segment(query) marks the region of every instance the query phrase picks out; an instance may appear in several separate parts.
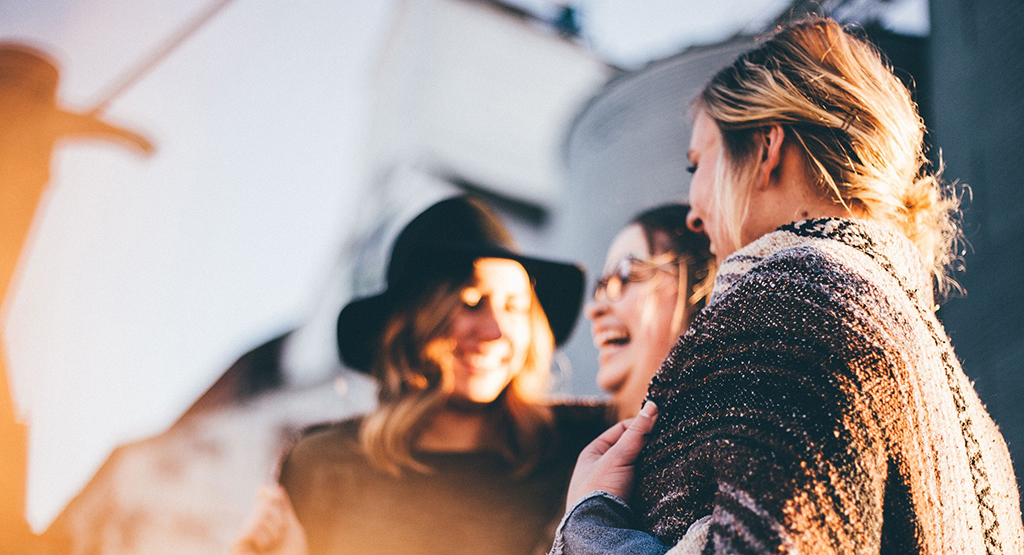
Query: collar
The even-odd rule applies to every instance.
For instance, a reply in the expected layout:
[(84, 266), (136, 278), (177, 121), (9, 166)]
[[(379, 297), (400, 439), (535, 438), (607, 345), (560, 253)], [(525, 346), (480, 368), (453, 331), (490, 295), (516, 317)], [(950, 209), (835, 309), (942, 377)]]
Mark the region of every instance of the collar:
[(754, 241), (733, 253), (720, 264), (709, 304), (713, 304), (727, 294), (749, 273), (761, 264), (781, 256), (800, 256), (801, 249), (812, 249), (839, 260), (853, 271), (870, 275), (880, 273), (895, 279), (906, 294), (926, 308), (935, 305), (930, 275), (913, 243), (895, 227), (887, 223), (845, 218), (820, 218), (803, 220), (784, 225)]

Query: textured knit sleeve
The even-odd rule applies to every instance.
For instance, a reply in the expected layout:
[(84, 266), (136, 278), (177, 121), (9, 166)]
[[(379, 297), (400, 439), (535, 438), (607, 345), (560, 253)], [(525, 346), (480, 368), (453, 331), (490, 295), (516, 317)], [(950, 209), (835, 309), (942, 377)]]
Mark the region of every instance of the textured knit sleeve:
[(634, 501), (644, 527), (670, 546), (679, 541), (694, 521), (711, 514), (706, 553), (828, 553), (879, 552), (887, 460), (882, 433), (884, 415), (874, 414), (864, 392), (890, 386), (883, 375), (887, 357), (874, 322), (847, 300), (868, 293), (822, 259), (807, 253), (762, 263), (701, 314), (690, 331), (682, 337), (652, 382), (649, 397), (659, 405), (658, 424), (638, 463), (638, 483)]

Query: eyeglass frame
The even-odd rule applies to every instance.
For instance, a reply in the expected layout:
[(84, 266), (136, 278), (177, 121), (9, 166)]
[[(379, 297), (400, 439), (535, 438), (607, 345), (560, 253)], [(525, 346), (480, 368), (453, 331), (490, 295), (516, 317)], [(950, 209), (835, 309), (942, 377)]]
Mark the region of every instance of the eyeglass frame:
[[(614, 266), (613, 270), (600, 276), (595, 282), (591, 297), (595, 302), (616, 302), (622, 299), (626, 287), (631, 283), (639, 283), (648, 281), (654, 277), (659, 270), (676, 275), (683, 279), (683, 266), (689, 262), (689, 258), (685, 256), (678, 256), (673, 253), (668, 252), (648, 260), (636, 257), (630, 254), (623, 258)], [(644, 266), (650, 271), (650, 275), (638, 277), (632, 268), (638, 264)], [(659, 257), (666, 257), (664, 262), (657, 261)], [(674, 267), (675, 272), (669, 271), (668, 266)]]

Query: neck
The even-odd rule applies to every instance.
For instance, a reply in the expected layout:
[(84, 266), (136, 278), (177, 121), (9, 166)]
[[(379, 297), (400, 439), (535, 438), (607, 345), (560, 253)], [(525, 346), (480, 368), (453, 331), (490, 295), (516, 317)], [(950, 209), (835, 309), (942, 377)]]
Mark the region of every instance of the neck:
[(493, 441), (488, 432), (492, 431), (487, 410), (476, 410), (472, 411), (451, 407), (446, 407), (433, 417), (428, 426), (419, 437), (416, 443), (416, 448), (423, 451), (446, 452), (469, 452), (485, 450)]
[(807, 186), (794, 201), (799, 203), (794, 221), (816, 218), (855, 218), (859, 216), (854, 207), (841, 203), (833, 197), (823, 197), (815, 193)]
[(851, 218), (857, 216), (842, 205), (829, 199), (812, 198), (808, 198), (806, 202), (796, 210), (791, 221), (797, 221), (807, 219), (830, 218)]
[[(815, 191), (802, 173), (794, 170), (787, 173), (770, 187), (753, 191), (748, 205), (757, 208), (749, 210), (744, 223), (744, 231), (742, 239), (744, 245), (784, 225), (801, 220), (823, 218), (854, 218), (862, 216), (856, 210), (852, 212), (833, 198), (823, 196)], [(795, 174), (798, 177), (787, 177)]]

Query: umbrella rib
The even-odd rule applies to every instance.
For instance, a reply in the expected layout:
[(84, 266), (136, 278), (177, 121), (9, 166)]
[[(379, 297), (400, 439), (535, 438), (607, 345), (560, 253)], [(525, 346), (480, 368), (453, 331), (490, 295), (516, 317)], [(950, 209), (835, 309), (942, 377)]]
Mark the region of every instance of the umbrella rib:
[(91, 115), (97, 116), (108, 108), (112, 101), (137, 82), (149, 71), (158, 64), (193, 35), (224, 8), (235, 0), (217, 0), (209, 8), (195, 18), (184, 25), (178, 32), (171, 36), (150, 54), (142, 59), (121, 77), (113, 82), (117, 84), (110, 87), (108, 91), (94, 107), (87, 112)]

